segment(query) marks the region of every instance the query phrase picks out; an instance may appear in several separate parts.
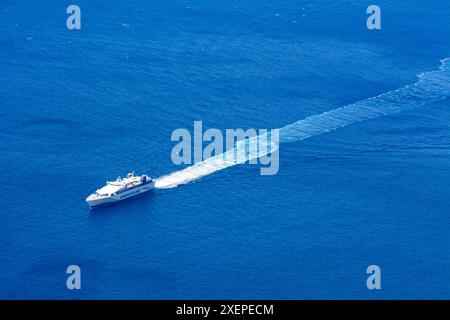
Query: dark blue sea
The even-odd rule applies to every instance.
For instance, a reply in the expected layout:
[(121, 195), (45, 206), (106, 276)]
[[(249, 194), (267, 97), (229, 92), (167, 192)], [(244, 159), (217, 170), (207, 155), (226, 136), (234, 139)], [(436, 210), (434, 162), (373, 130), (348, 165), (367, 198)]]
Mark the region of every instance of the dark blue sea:
[[(1, 1), (0, 8), (0, 299), (445, 299), (450, 298), (450, 59), (450, 4), (446, 1), (375, 1), (381, 9), (381, 30), (369, 30), (366, 25), (368, 2), (355, 0), (289, 1), (270, 0), (164, 1)], [(113, 178), (133, 171), (159, 178), (187, 167), (173, 164), (171, 133), (178, 128), (192, 129), (195, 120), (202, 120), (205, 128), (281, 128), (280, 167), (277, 175), (262, 176), (258, 165), (235, 165), (117, 205), (89, 210), (84, 198)], [(66, 29), (66, 8), (73, 3), (81, 8), (81, 30)], [(375, 264), (381, 268), (381, 290), (368, 290), (366, 267)], [(68, 265), (81, 267), (81, 290), (67, 290)]]

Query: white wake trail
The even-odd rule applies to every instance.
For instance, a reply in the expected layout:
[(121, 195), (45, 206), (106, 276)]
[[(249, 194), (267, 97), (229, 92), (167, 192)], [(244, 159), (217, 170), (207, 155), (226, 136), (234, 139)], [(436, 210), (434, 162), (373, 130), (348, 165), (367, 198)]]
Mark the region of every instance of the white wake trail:
[(238, 141), (233, 149), (231, 149), (222, 154), (217, 155), (197, 163), (182, 170), (174, 172), (166, 176), (161, 177), (155, 180), (155, 188), (172, 188), (181, 184), (185, 184), (215, 172), (237, 164), (241, 164), (259, 157), (266, 155), (271, 152), (275, 151), (278, 145), (273, 143), (268, 144), (267, 134), (251, 137), (250, 139)]
[[(401, 112), (433, 103), (450, 97), (450, 57), (441, 61), (441, 65), (438, 70), (420, 74), (417, 82), (399, 89), (387, 92), (375, 97), (370, 98), (327, 112), (311, 116), (279, 129), (280, 143), (297, 141), (335, 130), (352, 124), (382, 116)], [(249, 155), (244, 145), (238, 143), (234, 149), (200, 162), (181, 170), (159, 178), (155, 180), (155, 187), (160, 188), (169, 188), (188, 183), (215, 172), (267, 154), (268, 153), (251, 151)], [(229, 157), (229, 153), (236, 153), (237, 161)], [(272, 145), (272, 150), (278, 146)]]

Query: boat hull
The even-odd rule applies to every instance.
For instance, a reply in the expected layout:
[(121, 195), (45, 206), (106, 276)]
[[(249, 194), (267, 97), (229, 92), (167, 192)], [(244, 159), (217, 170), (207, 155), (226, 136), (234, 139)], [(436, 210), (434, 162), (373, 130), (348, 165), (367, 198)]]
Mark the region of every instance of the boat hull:
[(132, 189), (116, 194), (112, 196), (95, 199), (89, 199), (89, 196), (86, 201), (90, 208), (91, 209), (98, 207), (107, 205), (123, 201), (123, 200), (138, 196), (148, 192), (154, 189), (154, 182), (152, 182)]

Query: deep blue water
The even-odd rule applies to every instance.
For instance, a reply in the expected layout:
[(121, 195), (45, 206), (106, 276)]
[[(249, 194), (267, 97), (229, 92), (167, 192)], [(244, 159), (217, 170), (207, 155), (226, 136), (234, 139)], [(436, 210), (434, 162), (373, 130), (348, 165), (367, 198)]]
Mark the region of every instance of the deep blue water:
[[(280, 128), (304, 118), (341, 107), (416, 83), (418, 74), (440, 69), (442, 59), (450, 57), (450, 4), (446, 1), (376, 1), (382, 10), (382, 30), (368, 31), (365, 1), (135, 1), (76, 1), (82, 12), (82, 30), (69, 31), (66, 27), (66, 2), (50, 1), (43, 3), (0, 1), (0, 141), (1, 149), (0, 298), (47, 298), (80, 299), (143, 298), (147, 299), (184, 298), (272, 298), (295, 299), (450, 298), (450, 116), (448, 99), (362, 122), (280, 146), (280, 172), (275, 176), (260, 176), (259, 166), (237, 165), (175, 188), (156, 190), (150, 195), (90, 212), (83, 199), (107, 180), (132, 170), (159, 177), (181, 169), (170, 161), (172, 130), (182, 127), (193, 128), (193, 120), (201, 120), (207, 128)], [(377, 263), (382, 269), (382, 291), (366, 289), (366, 266)], [(82, 290), (66, 289), (66, 266), (77, 263), (82, 269)]]

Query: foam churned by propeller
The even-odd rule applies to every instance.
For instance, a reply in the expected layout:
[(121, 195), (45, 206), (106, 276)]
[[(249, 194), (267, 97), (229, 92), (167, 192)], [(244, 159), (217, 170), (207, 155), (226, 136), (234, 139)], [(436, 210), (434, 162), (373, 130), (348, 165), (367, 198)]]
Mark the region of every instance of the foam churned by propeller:
[[(437, 70), (423, 73), (419, 75), (416, 83), (336, 109), (302, 119), (279, 129), (280, 143), (292, 142), (301, 140), (321, 134), (333, 131), (352, 124), (386, 115), (393, 114), (430, 104), (450, 97), (450, 57), (441, 61), (441, 67)], [(236, 148), (226, 152), (235, 152), (240, 160), (236, 161), (225, 160), (224, 154), (215, 156), (181, 170), (156, 179), (155, 184), (156, 188), (170, 188), (193, 181), (220, 170), (245, 162), (245, 148), (237, 146)], [(247, 155), (249, 158), (263, 156), (263, 153)]]

